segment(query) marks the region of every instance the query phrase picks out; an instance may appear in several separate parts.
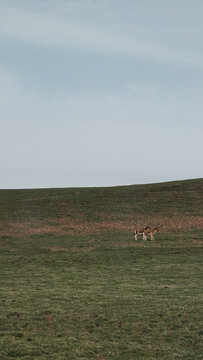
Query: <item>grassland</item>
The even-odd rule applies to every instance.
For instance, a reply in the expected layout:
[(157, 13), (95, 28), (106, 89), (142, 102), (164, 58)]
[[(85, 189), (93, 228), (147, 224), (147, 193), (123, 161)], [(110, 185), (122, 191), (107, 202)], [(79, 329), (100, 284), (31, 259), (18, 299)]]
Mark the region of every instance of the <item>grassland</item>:
[[(0, 261), (1, 265), (0, 280), (1, 289), (0, 298), (0, 359), (47, 360), (57, 359), (64, 360), (98, 359), (96, 360), (171, 359), (197, 360), (203, 358), (202, 345), (202, 289), (201, 285), (203, 226), (203, 179), (146, 185), (106, 188), (44, 189), (30, 190), (0, 190)], [(161, 231), (155, 235), (155, 241), (134, 241), (133, 236), (134, 225), (157, 225)]]

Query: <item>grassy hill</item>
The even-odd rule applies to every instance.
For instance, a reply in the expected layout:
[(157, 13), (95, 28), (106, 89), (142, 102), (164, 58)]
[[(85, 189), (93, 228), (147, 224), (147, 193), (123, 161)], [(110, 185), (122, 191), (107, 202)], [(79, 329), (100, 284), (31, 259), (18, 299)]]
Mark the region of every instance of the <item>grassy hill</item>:
[[(202, 359), (201, 327), (202, 297), (201, 281), (203, 228), (203, 179), (154, 184), (104, 188), (78, 188), (22, 190), (0, 190), (0, 261), (1, 265), (0, 280), (0, 359), (46, 360), (119, 359), (125, 360), (154, 359)], [(133, 232), (135, 225), (145, 225), (158, 226), (161, 230), (155, 237), (155, 241), (134, 241)]]
[(153, 226), (159, 226), (162, 232), (166, 232), (173, 229), (198, 228), (203, 227), (203, 222), (202, 218), (203, 212), (203, 179), (195, 179), (197, 180), (180, 181), (156, 184), (127, 186), (106, 188), (75, 188), (53, 189), (17, 190), (0, 190), (0, 229), (2, 235), (20, 235), (49, 232), (54, 233), (68, 234), (89, 233), (118, 232), (132, 232), (135, 226), (139, 224), (144, 225), (150, 224)]

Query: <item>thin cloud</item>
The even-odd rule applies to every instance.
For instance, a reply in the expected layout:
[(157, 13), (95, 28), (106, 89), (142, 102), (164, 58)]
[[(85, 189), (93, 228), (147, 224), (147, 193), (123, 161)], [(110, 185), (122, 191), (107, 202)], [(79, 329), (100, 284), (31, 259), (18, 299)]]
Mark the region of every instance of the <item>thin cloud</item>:
[(135, 38), (127, 38), (102, 31), (88, 25), (82, 25), (72, 21), (60, 21), (49, 15), (40, 14), (32, 11), (27, 11), (9, 6), (0, 5), (0, 34), (6, 36), (22, 41), (34, 44), (45, 46), (58, 47), (77, 49), (100, 53), (112, 53), (126, 56), (132, 56), (142, 58), (149, 60), (161, 61), (193, 66), (202, 66), (203, 62), (200, 58), (179, 52), (177, 49), (168, 48), (161, 44), (154, 44)]

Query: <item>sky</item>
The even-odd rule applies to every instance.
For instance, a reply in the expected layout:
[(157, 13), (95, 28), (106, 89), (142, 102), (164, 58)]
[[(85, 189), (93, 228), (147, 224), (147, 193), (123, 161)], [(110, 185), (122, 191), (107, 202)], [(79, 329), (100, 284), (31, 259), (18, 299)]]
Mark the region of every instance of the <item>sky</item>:
[(0, 189), (25, 188), (113, 186), (170, 181), (203, 177), (203, 39), (203, 0), (197, 0), (14, 0), (0, 0)]

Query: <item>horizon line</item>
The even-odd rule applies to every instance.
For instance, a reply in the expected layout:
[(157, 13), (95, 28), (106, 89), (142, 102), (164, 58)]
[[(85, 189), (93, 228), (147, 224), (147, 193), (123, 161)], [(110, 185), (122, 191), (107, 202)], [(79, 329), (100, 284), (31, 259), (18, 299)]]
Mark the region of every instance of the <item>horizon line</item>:
[(22, 190), (20, 191), (33, 190), (45, 190), (64, 189), (86, 189), (103, 188), (101, 189), (108, 188), (125, 187), (138, 186), (149, 185), (164, 184), (176, 182), (183, 182), (199, 180), (203, 180), (203, 177), (199, 177), (197, 178), (178, 179), (172, 180), (163, 181), (153, 182), (128, 184), (116, 185), (96, 186), (62, 186), (44, 187), (40, 187), (12, 188), (0, 188), (0, 191), (15, 191)]

